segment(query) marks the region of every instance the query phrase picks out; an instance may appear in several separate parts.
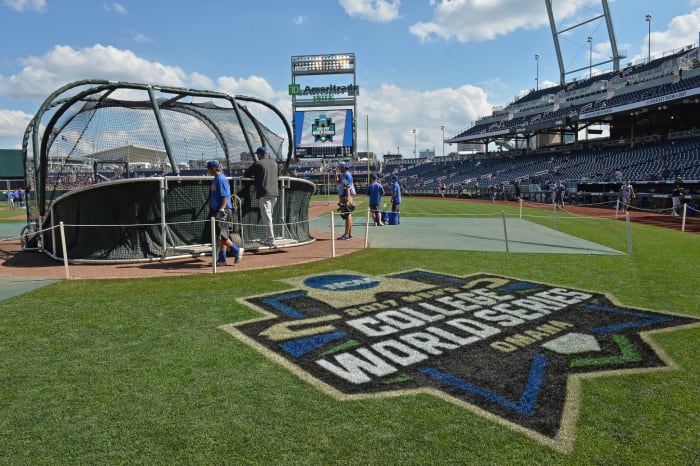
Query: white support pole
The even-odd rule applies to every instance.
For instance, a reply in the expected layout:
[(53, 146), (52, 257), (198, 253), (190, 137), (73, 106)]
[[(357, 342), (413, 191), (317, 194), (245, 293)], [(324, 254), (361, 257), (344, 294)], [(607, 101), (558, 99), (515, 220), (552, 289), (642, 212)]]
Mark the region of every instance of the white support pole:
[(553, 215), (553, 229), (556, 230), (557, 230), (557, 205), (555, 202), (554, 206)]
[(371, 214), (371, 210), (369, 207), (367, 210), (367, 219), (365, 229), (365, 237), (364, 248), (367, 248), (368, 246), (369, 225)]
[(214, 217), (210, 217), (211, 233), (212, 257), (212, 272), (215, 273), (217, 272), (217, 268), (216, 264), (217, 260), (217, 253), (218, 245), (216, 239), (216, 234), (215, 223), (216, 221)]
[(627, 237), (628, 243), (628, 254), (632, 256), (633, 250), (632, 244), (631, 227), (630, 216), (629, 212), (626, 212)]
[(619, 209), (620, 201), (618, 198), (616, 201), (615, 213), (615, 217), (613, 217), (617, 220), (618, 219), (618, 215)]
[(335, 245), (335, 233), (334, 218), (335, 214), (332, 210), (330, 214), (331, 216), (331, 238), (332, 254), (332, 258), (336, 258)]
[(505, 243), (506, 249), (506, 253), (509, 253), (509, 247), (507, 231), (506, 222), (506, 216), (505, 211), (502, 211), (503, 224), (504, 232)]
[(64, 268), (65, 272), (65, 278), (68, 279), (70, 278), (69, 273), (69, 269), (67, 255), (65, 235), (64, 228), (64, 224), (62, 220), (59, 225), (60, 231), (61, 243), (63, 255)]
[(686, 217), (687, 210), (686, 203), (682, 203), (681, 206), (683, 214), (682, 215), (682, 232), (684, 232), (685, 231)]
[(521, 197), (519, 200), (519, 218), (522, 219), (523, 203), (523, 201)]

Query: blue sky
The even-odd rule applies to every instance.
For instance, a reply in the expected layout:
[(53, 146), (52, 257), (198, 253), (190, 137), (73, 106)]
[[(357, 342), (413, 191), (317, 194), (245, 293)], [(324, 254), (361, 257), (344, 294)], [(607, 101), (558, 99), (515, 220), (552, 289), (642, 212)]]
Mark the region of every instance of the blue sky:
[[(251, 95), (270, 101), (291, 117), (291, 100), (288, 94), (291, 56), (350, 52), (356, 54), (357, 84), (361, 87), (358, 103), (358, 150), (367, 150), (367, 124), (369, 120), (369, 149), (380, 154), (400, 152), (412, 157), (415, 136), (416, 150), (433, 149), (442, 156), (442, 129), (448, 138), (469, 126), (472, 122), (534, 87), (538, 74), (540, 88), (559, 82), (559, 71), (544, 0), (263, 0), (255, 1), (233, 0), (122, 0), (114, 3), (95, 0), (0, 0), (0, 148), (19, 148), (24, 129), (46, 96), (67, 82), (93, 78), (179, 86)], [(643, 61), (647, 57), (650, 25), (652, 56), (697, 43), (700, 30), (700, 0), (609, 0), (618, 48), (628, 54), (622, 65)], [(600, 19), (561, 36), (566, 69), (587, 68), (590, 50), (586, 38), (592, 35), (592, 62), (604, 61), (611, 54), (605, 24)], [(573, 22), (598, 16), (602, 11), (601, 0), (553, 0), (560, 30)], [(322, 77), (315, 85), (347, 84), (348, 77)], [(594, 73), (611, 70), (611, 63), (594, 68)], [(650, 24), (645, 19), (646, 13), (653, 16)]]

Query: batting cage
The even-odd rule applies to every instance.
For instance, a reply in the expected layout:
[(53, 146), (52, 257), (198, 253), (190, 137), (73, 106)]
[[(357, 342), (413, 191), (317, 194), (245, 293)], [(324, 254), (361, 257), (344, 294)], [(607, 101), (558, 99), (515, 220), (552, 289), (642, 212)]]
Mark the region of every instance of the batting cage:
[[(255, 147), (268, 147), (268, 156), (279, 163), (280, 196), (272, 215), (278, 248), (314, 242), (309, 232), (308, 206), (315, 187), (308, 181), (286, 176), (291, 154), (291, 133), (289, 125), (279, 110), (270, 104), (252, 97), (153, 85), (92, 80), (67, 84), (47, 98), (25, 131), (23, 146), (26, 168), (26, 184), (30, 193), (27, 214), (28, 223), (21, 236), (24, 250), (41, 250), (55, 258), (78, 262), (106, 262), (163, 260), (212, 253), (212, 220), (208, 218), (211, 176), (204, 176), (207, 160), (217, 160), (230, 181), (234, 204), (234, 219), (230, 229), (235, 242), (247, 249), (256, 249), (263, 230), (253, 180), (242, 177), (243, 170), (255, 161)], [(281, 136), (270, 127), (280, 127)]]

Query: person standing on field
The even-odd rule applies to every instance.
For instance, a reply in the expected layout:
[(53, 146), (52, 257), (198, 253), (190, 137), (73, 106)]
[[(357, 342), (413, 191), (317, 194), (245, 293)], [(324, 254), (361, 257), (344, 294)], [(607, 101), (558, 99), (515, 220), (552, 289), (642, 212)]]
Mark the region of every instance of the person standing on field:
[(341, 240), (352, 240), (352, 212), (354, 208), (352, 201), (352, 197), (355, 193), (352, 175), (348, 172), (349, 166), (347, 162), (341, 162), (338, 167), (338, 170), (335, 172), (339, 198), (339, 206), (342, 218), (344, 218), (345, 225), (344, 234), (336, 239)]
[(632, 186), (630, 180), (627, 180), (621, 187), (620, 191), (622, 200), (623, 212), (627, 212), (629, 210), (629, 206), (632, 198), (633, 200), (636, 196), (636, 195)]
[(227, 265), (226, 260), (227, 252), (230, 251), (234, 257), (234, 263), (238, 263), (241, 258), (240, 248), (231, 239), (230, 230), (230, 226), (233, 220), (230, 184), (228, 179), (222, 174), (220, 165), (217, 160), (207, 161), (207, 173), (213, 177), (210, 188), (210, 217), (216, 217), (216, 236), (219, 240), (219, 248), (217, 261), (217, 265)]
[(277, 201), (279, 193), (278, 182), (278, 164), (267, 156), (267, 150), (263, 145), (256, 150), (257, 161), (245, 171), (244, 176), (254, 178), (255, 184), (256, 196), (259, 204), (261, 220), (264, 230), (259, 242), (268, 247), (275, 247), (275, 240), (273, 220), (273, 211)]
[(384, 193), (384, 189), (382, 185), (378, 182), (378, 176), (375, 174), (371, 174), (371, 183), (368, 187), (369, 205), (375, 225), (378, 226), (382, 226), (384, 225), (381, 219), (381, 215), (379, 210), (381, 203), (381, 197)]
[(401, 188), (397, 176), (392, 176), (392, 195), (391, 193), (392, 212), (397, 213), (397, 223), (399, 223), (400, 210), (401, 198)]

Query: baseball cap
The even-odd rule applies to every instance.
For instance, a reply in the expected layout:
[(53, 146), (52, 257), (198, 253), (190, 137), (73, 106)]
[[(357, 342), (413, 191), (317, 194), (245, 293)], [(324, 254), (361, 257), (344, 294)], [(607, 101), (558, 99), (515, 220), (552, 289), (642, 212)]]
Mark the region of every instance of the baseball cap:
[(220, 165), (218, 161), (214, 160), (212, 160), (207, 162), (207, 167), (208, 169), (212, 168), (216, 169), (220, 169)]
[(338, 166), (340, 168), (348, 168), (349, 166), (350, 165), (346, 162), (340, 162)]
[(379, 178), (378, 177), (376, 174), (371, 174), (371, 179), (375, 180)]
[(256, 153), (260, 153), (265, 154), (267, 153), (267, 151), (266, 147), (262, 146), (261, 146), (256, 149)]
[(398, 180), (398, 177), (394, 175), (391, 179), (394, 180)]

